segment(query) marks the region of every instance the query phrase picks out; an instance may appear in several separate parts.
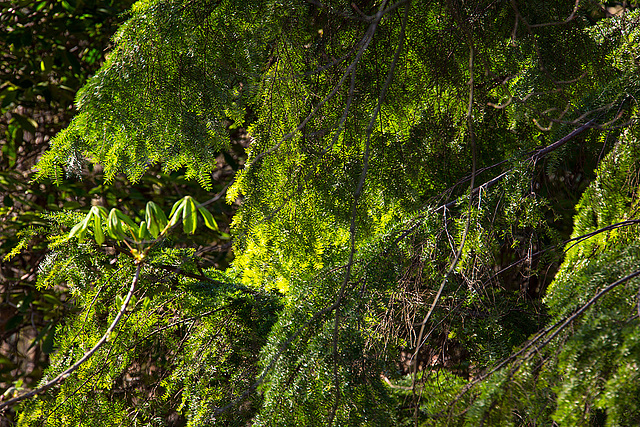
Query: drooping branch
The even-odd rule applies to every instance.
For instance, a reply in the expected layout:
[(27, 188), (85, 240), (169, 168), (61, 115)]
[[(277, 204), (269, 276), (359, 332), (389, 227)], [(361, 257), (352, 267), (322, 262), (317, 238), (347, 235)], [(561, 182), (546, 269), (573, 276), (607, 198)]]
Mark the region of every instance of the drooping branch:
[[(265, 151), (258, 154), (246, 167), (247, 169), (251, 167), (264, 157), (278, 150), (282, 144), (294, 137), (296, 133), (304, 129), (309, 121), (319, 112), (321, 108), (333, 98), (342, 86), (351, 73), (355, 73), (355, 69), (359, 63), (362, 57), (372, 40), (377, 28), (378, 24), (385, 14), (383, 9), (381, 8), (368, 28), (364, 36), (360, 41), (360, 46), (354, 59), (343, 73), (339, 81), (333, 88), (293, 130), (285, 135), (274, 145)], [(388, 2), (384, 1), (383, 7)]]
[[(415, 387), (418, 367), (417, 358), (419, 352), (422, 346), (422, 341), (426, 326), (441, 296), (449, 277), (456, 267), (463, 250), (468, 232), (470, 227), (472, 206), (472, 197), (470, 197), (468, 203), (468, 212), (465, 226), (459, 246), (454, 258), (449, 267), (434, 298), (429, 310), (420, 325), (420, 330), (416, 344), (416, 348), (412, 357), (413, 363), (412, 383), (411, 387), (415, 396)], [(467, 113), (467, 128), (472, 155), (471, 190), (473, 195), (476, 173), (476, 153), (475, 138), (473, 126), (474, 81), (474, 47), (471, 42), (469, 49), (469, 72), (470, 76), (469, 83), (469, 97)], [(417, 413), (419, 405), (417, 405), (413, 415), (416, 427), (418, 423)]]
[[(363, 169), (361, 173), (357, 189), (354, 194), (354, 199), (352, 210), (350, 228), (350, 251), (348, 264), (344, 279), (336, 301), (336, 309), (334, 325), (333, 342), (333, 370), (335, 393), (335, 400), (328, 418), (328, 426), (332, 426), (340, 401), (338, 370), (338, 346), (340, 315), (340, 307), (348, 283), (351, 277), (351, 271), (354, 260), (354, 255), (356, 251), (356, 219), (358, 206), (367, 176), (369, 163), (371, 136), (381, 108), (386, 96), (388, 90), (393, 80), (394, 75), (405, 41), (405, 32), (408, 20), (410, 8), (410, 2), (408, 2), (405, 8), (397, 47), (383, 86), (380, 92), (377, 104), (371, 116), (366, 132), (365, 152), (363, 158)], [(382, 17), (386, 1), (382, 3), (378, 15), (378, 22)]]
[[(526, 343), (521, 349), (506, 358), (484, 374), (479, 375), (467, 384), (457, 396), (451, 401), (451, 406), (466, 394), (473, 387), (477, 384), (482, 382), (507, 365), (522, 356), (522, 360), (526, 360), (538, 352), (551, 342), (561, 332), (601, 298), (609, 292), (618, 286), (625, 283), (634, 278), (640, 276), (640, 270), (636, 270), (610, 284), (598, 292), (588, 301), (573, 313), (541, 331), (533, 338)], [(512, 374), (518, 369), (516, 367)]]
[(95, 354), (109, 338), (125, 313), (130, 302), (137, 285), (142, 266), (142, 264), (138, 263), (131, 285), (119, 311), (116, 316), (103, 335), (101, 339), (74, 364), (56, 377), (42, 386), (32, 391), (8, 400), (0, 404), (0, 413), (2, 413), (8, 408), (24, 400), (43, 393), (53, 387), (63, 382), (83, 364)]
[[(562, 138), (546, 147), (528, 153), (528, 157), (522, 161), (535, 163), (546, 156), (550, 153), (556, 150), (568, 142), (574, 139), (588, 129), (593, 128), (594, 126), (594, 119), (577, 128)], [(481, 190), (485, 190), (492, 187), (504, 179), (510, 172), (506, 171), (474, 189), (471, 192), (472, 197), (476, 196)], [(443, 209), (448, 209), (456, 205), (458, 203), (457, 199), (435, 208), (435, 212)], [(471, 177), (467, 177), (455, 184), (458, 185), (471, 179)], [(496, 164), (482, 169), (482, 171), (492, 168), (498, 165)], [(502, 160), (499, 164), (505, 163)]]

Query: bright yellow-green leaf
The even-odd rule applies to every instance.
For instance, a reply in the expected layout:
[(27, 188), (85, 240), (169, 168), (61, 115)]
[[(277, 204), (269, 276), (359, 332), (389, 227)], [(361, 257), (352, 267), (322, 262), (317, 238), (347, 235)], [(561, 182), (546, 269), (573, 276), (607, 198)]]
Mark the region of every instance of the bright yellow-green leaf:
[(88, 223), (84, 220), (74, 226), (71, 230), (68, 237), (71, 238), (75, 236), (76, 237), (81, 241), (83, 239)]
[(137, 236), (139, 241), (145, 240), (145, 238), (149, 237), (148, 234), (147, 223), (144, 221), (142, 221), (139, 226), (138, 229)]
[(185, 199), (185, 206), (183, 212), (183, 231), (186, 233), (191, 234), (195, 233), (197, 226), (197, 222), (196, 205), (193, 198), (186, 196)]
[(148, 229), (151, 235), (156, 239), (160, 233), (166, 226), (168, 221), (166, 216), (162, 210), (154, 203), (150, 201), (146, 206), (146, 213), (145, 217)]
[(187, 196), (186, 198), (181, 199), (174, 204), (171, 211), (170, 216), (169, 214), (170, 219), (168, 225), (171, 227), (178, 223), (179, 220), (183, 213), (185, 206)]
[(116, 209), (116, 214), (119, 220), (130, 227), (131, 229), (136, 230), (137, 230), (137, 226), (133, 220), (129, 217), (120, 211)]
[(94, 217), (105, 218), (105, 220), (108, 216), (107, 210), (104, 207), (100, 206), (92, 206), (91, 211), (90, 209), (89, 215), (96, 216)]
[(114, 208), (110, 211), (107, 222), (107, 230), (110, 237), (117, 240), (121, 240), (125, 238), (125, 233), (122, 227), (122, 223), (119, 219), (117, 213), (118, 210)]
[(209, 228), (216, 231), (220, 231), (217, 223), (211, 214), (206, 208), (202, 207), (198, 208), (198, 209), (204, 220), (205, 225)]
[(101, 216), (95, 214), (94, 219), (94, 237), (98, 245), (102, 245), (105, 241), (105, 237), (102, 228), (102, 220)]
[(82, 221), (74, 226), (69, 233), (68, 238), (77, 237), (81, 242), (83, 239), (85, 234), (88, 227), (91, 216), (91, 211)]

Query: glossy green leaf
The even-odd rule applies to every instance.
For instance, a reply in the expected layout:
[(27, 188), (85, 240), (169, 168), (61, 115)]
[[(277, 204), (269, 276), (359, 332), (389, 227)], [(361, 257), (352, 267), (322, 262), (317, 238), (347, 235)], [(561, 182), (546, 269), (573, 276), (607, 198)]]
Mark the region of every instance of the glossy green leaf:
[(186, 201), (186, 197), (181, 199), (174, 204), (170, 213), (169, 217), (170, 217), (168, 225), (170, 228), (177, 224), (179, 220), (183, 213), (185, 207)]
[(183, 212), (183, 231), (188, 234), (192, 234), (196, 232), (197, 226), (197, 213), (196, 205), (193, 198), (186, 196), (185, 199), (185, 206)]
[(98, 245), (102, 245), (105, 241), (105, 237), (102, 228), (102, 219), (99, 215), (95, 215), (93, 219), (94, 219), (94, 228), (93, 226), (94, 233), (94, 237)]
[(118, 217), (117, 212), (118, 210), (114, 208), (110, 211), (107, 222), (107, 230), (110, 237), (116, 240), (121, 240), (125, 238), (125, 233), (122, 227), (122, 223)]
[(211, 214), (206, 208), (202, 207), (198, 208), (198, 209), (204, 220), (205, 225), (209, 228), (216, 231), (220, 231), (217, 223)]
[(89, 215), (97, 217), (106, 219), (108, 217), (108, 213), (106, 209), (104, 207), (100, 206), (92, 206), (91, 211), (90, 209)]
[(144, 221), (142, 221), (139, 226), (137, 232), (137, 239), (138, 241), (142, 241), (149, 237), (149, 231), (147, 227), (147, 223)]
[(107, 226), (108, 234), (113, 238), (117, 240), (124, 240), (128, 235), (137, 236), (138, 230), (138, 226), (126, 215), (116, 208), (113, 208), (108, 215)]
[(149, 231), (153, 238), (157, 238), (158, 236), (166, 226), (168, 222), (166, 215), (164, 213), (155, 203), (151, 201), (147, 203), (145, 211), (145, 216), (147, 227)]
[(116, 215), (118, 219), (121, 223), (123, 230), (125, 230), (125, 235), (129, 235), (134, 238), (138, 235), (138, 226), (131, 218), (120, 211), (116, 209)]
[(77, 224), (71, 229), (69, 233), (68, 238), (77, 237), (81, 242), (83, 239), (85, 234), (88, 227), (91, 216), (89, 213), (81, 222)]

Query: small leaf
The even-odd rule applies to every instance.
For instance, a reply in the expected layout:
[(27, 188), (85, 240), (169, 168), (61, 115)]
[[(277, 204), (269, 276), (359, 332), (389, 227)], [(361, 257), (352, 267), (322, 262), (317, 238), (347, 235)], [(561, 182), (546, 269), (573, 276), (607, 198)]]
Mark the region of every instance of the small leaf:
[(114, 207), (108, 215), (107, 224), (108, 235), (117, 240), (124, 240), (127, 235), (127, 231), (129, 231), (133, 237), (137, 236), (138, 228), (136, 224), (126, 215)]
[(107, 222), (107, 227), (108, 233), (110, 237), (116, 240), (123, 240), (125, 236), (124, 230), (123, 230), (121, 221), (119, 219), (116, 213), (117, 209), (113, 208), (109, 214)]
[(137, 230), (137, 226), (133, 220), (131, 218), (120, 211), (116, 209), (116, 214), (119, 219), (125, 224), (134, 230)]
[(216, 231), (220, 231), (217, 223), (211, 214), (206, 208), (202, 207), (198, 208), (198, 209), (204, 220), (205, 225), (209, 228)]
[[(138, 232), (138, 227), (131, 218), (126, 215), (120, 211), (116, 209), (115, 213), (118, 219), (124, 232), (125, 228), (134, 239), (136, 239)], [(124, 234), (126, 235), (126, 231)]]
[(163, 211), (154, 203), (150, 201), (146, 206), (146, 213), (145, 217), (148, 229), (153, 238), (157, 238), (159, 234), (163, 231), (167, 224), (167, 219)]
[(105, 237), (102, 228), (102, 219), (99, 215), (95, 215), (97, 216), (94, 216), (94, 237), (98, 245), (102, 245), (105, 241)]
[(71, 238), (79, 234), (82, 227), (83, 227), (84, 223), (84, 221), (81, 221), (81, 222), (75, 225), (71, 230), (68, 236), (68, 238)]
[(163, 227), (168, 222), (167, 217), (164, 212), (159, 206), (152, 202), (149, 202), (152, 208), (156, 218), (160, 223)]
[(197, 226), (196, 206), (192, 197), (187, 196), (185, 199), (185, 207), (183, 211), (183, 231), (186, 233), (191, 234), (195, 233)]
[(178, 223), (179, 219), (182, 215), (185, 207), (186, 201), (186, 197), (185, 197), (174, 204), (171, 211), (168, 226), (171, 227)]
[(142, 221), (139, 226), (138, 230), (137, 237), (139, 241), (145, 240), (146, 237), (149, 237), (148, 232), (147, 225), (145, 221)]
[(185, 202), (187, 197), (189, 197), (190, 196), (186, 196), (181, 199), (175, 202), (170, 213), (169, 217), (172, 217), (176, 211), (180, 208), (182, 208), (182, 206)]
[[(154, 239), (158, 237), (161, 231), (161, 230), (156, 221), (151, 220), (146, 222), (148, 231), (150, 234)], [(152, 218), (147, 218), (147, 220), (148, 220)]]
[(90, 218), (91, 218), (91, 214), (88, 214), (82, 221), (74, 226), (71, 230), (67, 238), (71, 238), (75, 236), (81, 241), (83, 240), (85, 234), (88, 227)]
[(90, 215), (106, 219), (108, 216), (107, 210), (104, 207), (100, 206), (92, 206), (91, 211), (90, 209), (89, 215)]

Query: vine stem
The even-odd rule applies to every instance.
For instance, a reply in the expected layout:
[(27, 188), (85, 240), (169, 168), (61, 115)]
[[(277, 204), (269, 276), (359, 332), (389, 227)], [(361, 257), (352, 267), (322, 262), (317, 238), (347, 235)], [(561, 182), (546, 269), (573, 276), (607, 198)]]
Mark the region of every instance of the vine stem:
[(0, 415), (9, 407), (29, 398), (43, 393), (49, 389), (63, 382), (84, 363), (96, 353), (109, 338), (121, 319), (125, 313), (135, 290), (138, 282), (142, 264), (138, 263), (136, 269), (130, 288), (116, 316), (100, 340), (75, 363), (55, 378), (38, 388), (22, 395), (15, 397), (0, 404)]

